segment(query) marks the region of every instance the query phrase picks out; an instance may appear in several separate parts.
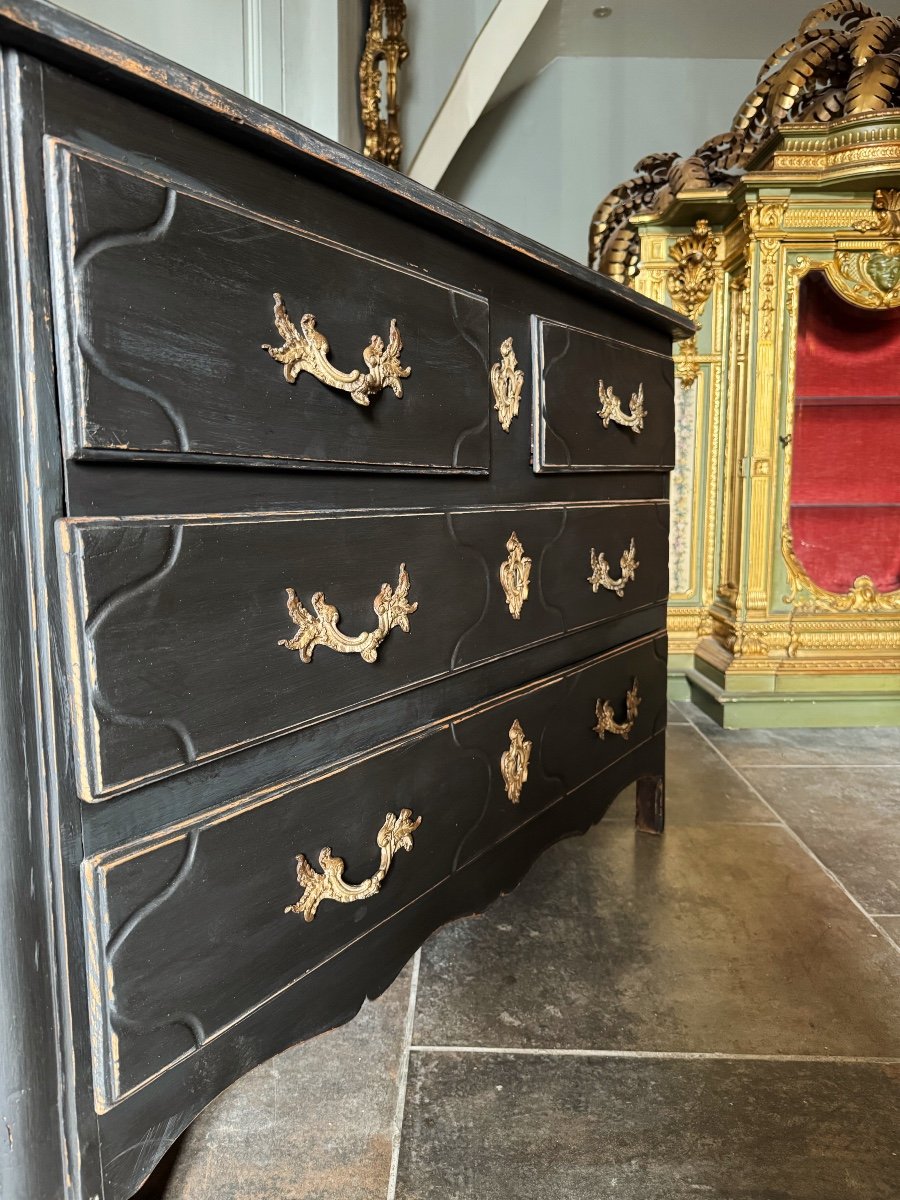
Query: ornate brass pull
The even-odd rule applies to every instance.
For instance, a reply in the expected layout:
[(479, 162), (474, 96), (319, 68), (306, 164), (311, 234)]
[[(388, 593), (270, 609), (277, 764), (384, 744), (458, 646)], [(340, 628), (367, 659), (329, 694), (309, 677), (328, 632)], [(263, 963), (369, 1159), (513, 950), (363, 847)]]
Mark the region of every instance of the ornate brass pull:
[(510, 746), (501, 756), (500, 765), (508, 799), (514, 804), (519, 804), (523, 787), (528, 777), (528, 768), (533, 742), (525, 739), (524, 731), (517, 718), (509, 730)]
[(308, 923), (314, 919), (319, 905), (324, 899), (342, 903), (350, 903), (372, 897), (378, 893), (398, 849), (411, 851), (413, 847), (412, 833), (421, 825), (421, 817), (412, 819), (412, 811), (404, 807), (398, 815), (388, 812), (376, 838), (381, 855), (379, 868), (371, 877), (358, 884), (350, 884), (342, 877), (346, 864), (341, 858), (332, 855), (330, 846), (323, 848), (317, 856), (322, 873), (316, 872), (303, 854), (297, 856), (297, 882), (304, 890), (299, 899), (284, 909), (285, 913), (302, 914)]
[(609, 566), (604, 553), (596, 554), (594, 548), (591, 549), (591, 565), (592, 571), (588, 579), (595, 594), (602, 587), (615, 593), (619, 598), (623, 597), (626, 584), (634, 580), (637, 568), (640, 564), (636, 558), (636, 549), (633, 537), (629, 546), (623, 553), (620, 559), (620, 566), (621, 574), (619, 579), (612, 578), (609, 572)]
[(411, 375), (411, 369), (400, 362), (402, 343), (395, 319), (391, 320), (387, 348), (379, 335), (373, 335), (362, 354), (368, 373), (357, 370), (346, 373), (339, 371), (329, 360), (330, 346), (324, 335), (316, 329), (316, 316), (308, 312), (301, 317), (299, 331), (288, 315), (281, 295), (275, 292), (274, 320), (277, 330), (285, 342), (279, 348), (263, 343), (262, 348), (284, 367), (284, 378), (292, 385), (304, 370), (327, 385), (349, 393), (353, 400), (361, 406), (369, 406), (371, 396), (390, 386), (398, 398), (403, 395), (402, 379)]
[(615, 423), (632, 429), (637, 433), (642, 432), (645, 414), (643, 387), (641, 382), (637, 392), (632, 394), (627, 414), (621, 407), (621, 402), (614, 392), (612, 385), (604, 389), (603, 380), (598, 380), (601, 406), (597, 411), (602, 420), (604, 428), (608, 428), (611, 421)]
[(523, 605), (529, 595), (529, 582), (532, 560), (524, 554), (524, 549), (514, 530), (506, 544), (509, 556), (500, 566), (499, 575), (509, 610), (514, 619), (520, 618)]
[(298, 630), (290, 639), (279, 639), (279, 645), (298, 652), (303, 662), (310, 662), (316, 646), (323, 645), (337, 652), (346, 654), (357, 653), (368, 663), (376, 662), (378, 648), (395, 626), (409, 633), (409, 615), (415, 612), (418, 606), (417, 602), (410, 604), (407, 600), (410, 582), (405, 565), (401, 563), (396, 591), (387, 583), (383, 583), (372, 604), (378, 620), (377, 629), (349, 637), (336, 628), (340, 618), (338, 609), (326, 601), (322, 592), (314, 593), (311, 602), (315, 617), (304, 608), (293, 588), (286, 588), (288, 611)]
[(627, 740), (636, 720), (641, 699), (638, 690), (638, 681), (635, 677), (631, 688), (626, 694), (626, 718), (624, 722), (618, 723), (615, 718), (615, 714), (612, 704), (607, 700), (596, 702), (596, 710), (597, 724), (594, 729), (600, 739), (604, 740), (607, 733), (618, 735)]
[(514, 351), (512, 338), (506, 338), (500, 346), (501, 362), (492, 364), (490, 377), (495, 406), (502, 429), (508, 433), (513, 418), (518, 416), (521, 392), (524, 382), (524, 372), (517, 368), (517, 359)]

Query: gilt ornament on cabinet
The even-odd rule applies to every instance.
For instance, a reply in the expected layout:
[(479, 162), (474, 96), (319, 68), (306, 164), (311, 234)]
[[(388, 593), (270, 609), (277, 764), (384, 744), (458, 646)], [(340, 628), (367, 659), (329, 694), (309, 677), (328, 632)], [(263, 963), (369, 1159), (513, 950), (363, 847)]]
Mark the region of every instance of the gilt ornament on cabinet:
[(514, 804), (519, 803), (524, 785), (528, 777), (528, 769), (532, 748), (532, 742), (526, 739), (520, 722), (516, 718), (509, 731), (510, 742), (509, 747), (501, 756), (501, 772), (504, 782), (508, 799)]
[(501, 362), (492, 364), (490, 376), (495, 408), (503, 431), (508, 433), (513, 419), (519, 415), (520, 397), (524, 382), (524, 372), (518, 368), (512, 338), (506, 338), (500, 346)]
[(597, 411), (605, 429), (612, 423), (632, 429), (636, 433), (641, 433), (644, 424), (645, 410), (643, 384), (640, 384), (637, 393), (632, 393), (627, 414), (622, 407), (620, 399), (615, 393), (612, 385), (605, 387), (603, 381), (598, 380), (598, 390), (601, 406)]
[(389, 386), (399, 399), (403, 394), (402, 380), (411, 375), (411, 369), (400, 362), (402, 343), (395, 319), (391, 319), (387, 346), (379, 335), (374, 334), (361, 354), (368, 370), (364, 375), (358, 368), (346, 373), (339, 370), (329, 361), (330, 346), (328, 340), (316, 327), (317, 318), (309, 312), (301, 316), (299, 330), (289, 316), (281, 294), (275, 292), (274, 320), (277, 330), (284, 340), (280, 347), (263, 344), (262, 349), (283, 366), (285, 380), (293, 385), (302, 372), (307, 372), (328, 386), (349, 393), (354, 402), (363, 407), (369, 406), (371, 397)]
[(520, 619), (523, 606), (529, 595), (529, 582), (532, 564), (531, 558), (526, 556), (522, 544), (514, 531), (505, 545), (509, 556), (500, 566), (499, 575), (509, 611), (514, 619)]
[(413, 847), (412, 833), (420, 826), (422, 817), (414, 818), (411, 809), (403, 808), (399, 814), (387, 813), (384, 823), (376, 836), (376, 842), (380, 852), (380, 863), (376, 873), (359, 884), (350, 884), (343, 878), (346, 867), (344, 860), (332, 854), (330, 847), (323, 847), (318, 856), (321, 873), (315, 871), (303, 854), (297, 856), (297, 882), (304, 889), (301, 897), (283, 910), (287, 914), (303, 915), (305, 921), (310, 922), (315, 918), (317, 910), (323, 899), (341, 903), (350, 903), (367, 899), (378, 893), (398, 850), (412, 851)]
[(340, 617), (339, 609), (326, 601), (323, 592), (316, 592), (311, 599), (312, 614), (305, 609), (293, 588), (286, 588), (288, 612), (297, 627), (297, 632), (289, 639), (281, 639), (277, 644), (298, 653), (303, 662), (309, 663), (317, 646), (325, 646), (341, 654), (358, 654), (365, 662), (375, 663), (380, 645), (394, 627), (409, 633), (409, 616), (417, 610), (418, 602), (408, 603), (410, 580), (404, 564), (400, 565), (397, 589), (384, 582), (372, 603), (378, 622), (375, 629), (351, 637), (344, 634), (337, 628)]
[(624, 595), (625, 586), (635, 578), (637, 568), (640, 564), (636, 558), (636, 549), (633, 537), (629, 546), (620, 557), (620, 577), (617, 579), (611, 576), (608, 563), (603, 551), (598, 555), (592, 546), (591, 551), (591, 574), (587, 580), (591, 585), (592, 591), (596, 594), (601, 587), (614, 593), (621, 599)]
[(617, 722), (615, 714), (615, 710), (611, 702), (607, 700), (596, 702), (596, 712), (597, 724), (594, 729), (600, 739), (604, 740), (607, 733), (628, 739), (637, 718), (641, 698), (638, 689), (638, 680), (635, 678), (631, 687), (626, 694), (626, 714), (624, 722)]

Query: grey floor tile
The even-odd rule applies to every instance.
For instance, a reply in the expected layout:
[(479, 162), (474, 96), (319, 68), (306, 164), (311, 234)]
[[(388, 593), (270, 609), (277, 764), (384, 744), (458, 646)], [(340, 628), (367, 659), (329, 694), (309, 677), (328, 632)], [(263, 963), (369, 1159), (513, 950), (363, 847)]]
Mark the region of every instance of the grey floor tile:
[(637, 834), (624, 823), (601, 822), (588, 836), (563, 842), (547, 851), (515, 891), (491, 907), (481, 919), (459, 922), (435, 934), (423, 950), (414, 1040), (417, 1044), (818, 1055), (900, 1055), (900, 962), (889, 944), (781, 826), (715, 824), (670, 827), (661, 839)]
[(641, 1200), (895, 1200), (900, 1194), (900, 1159), (896, 1136), (900, 1121), (900, 1068), (891, 1065), (703, 1060), (654, 1060), (415, 1053), (411, 1062), (396, 1200)]
[(887, 933), (898, 947), (900, 947), (900, 915), (892, 915), (878, 917), (877, 922)]
[(895, 767), (869, 768), (862, 767), (794, 768), (743, 768), (746, 777), (868, 912), (900, 913), (900, 774)]
[(900, 765), (900, 729), (891, 728), (779, 729), (753, 730), (726, 730), (695, 709), (690, 718), (730, 761), (738, 767), (778, 765), (792, 766), (861, 765)]
[[(666, 819), (671, 824), (692, 824), (711, 821), (740, 822), (776, 822), (776, 818), (733, 769), (716, 753), (696, 730), (686, 724), (670, 726), (667, 732), (666, 800)], [(607, 813), (606, 820), (633, 820), (634, 799), (633, 788), (618, 798)]]
[(669, 701), (667, 705), (667, 721), (669, 725), (680, 724), (684, 724), (688, 723), (687, 717), (674, 702)]
[(163, 1200), (338, 1200), (385, 1200), (389, 1180), (398, 1077), (408, 1006), (411, 970), (408, 966), (389, 990), (377, 1000), (365, 1005), (355, 1020), (337, 1030), (286, 1051), (247, 1074), (213, 1102), (185, 1133)]

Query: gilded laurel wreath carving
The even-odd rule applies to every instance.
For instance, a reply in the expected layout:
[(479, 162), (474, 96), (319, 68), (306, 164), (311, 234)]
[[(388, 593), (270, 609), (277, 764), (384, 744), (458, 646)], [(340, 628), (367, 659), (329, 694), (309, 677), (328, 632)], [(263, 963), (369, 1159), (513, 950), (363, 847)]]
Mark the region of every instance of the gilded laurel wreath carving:
[(298, 652), (302, 662), (310, 663), (315, 648), (320, 645), (342, 654), (358, 654), (365, 662), (375, 663), (380, 645), (394, 627), (409, 633), (409, 615), (416, 611), (418, 604), (408, 602), (410, 580), (404, 564), (400, 565), (397, 589), (384, 582), (372, 603), (378, 622), (374, 630), (361, 633), (353, 637), (343, 634), (337, 627), (340, 617), (338, 609), (326, 601), (322, 592), (315, 593), (311, 599), (312, 614), (304, 608), (293, 588), (286, 588), (288, 611), (298, 631), (289, 639), (280, 639), (279, 645)]
[(627, 740), (635, 724), (641, 699), (638, 690), (638, 681), (635, 677), (631, 688), (626, 694), (626, 716), (623, 722), (617, 722), (613, 705), (607, 700), (596, 702), (596, 710), (597, 724), (594, 729), (600, 739), (604, 740), (607, 733), (619, 736)]
[(524, 549), (514, 530), (506, 544), (508, 556), (499, 568), (499, 576), (506, 598), (508, 609), (514, 619), (520, 619), (523, 606), (528, 597), (532, 560), (524, 554)]
[(330, 345), (326, 338), (316, 327), (316, 317), (310, 313), (302, 315), (299, 330), (288, 315), (281, 295), (275, 292), (274, 320), (277, 330), (284, 340), (280, 348), (263, 343), (262, 348), (274, 359), (283, 365), (285, 380), (293, 385), (302, 372), (309, 373), (326, 385), (345, 392), (360, 406), (369, 406), (371, 397), (389, 386), (398, 398), (403, 396), (402, 380), (411, 374), (411, 369), (400, 362), (402, 343), (395, 319), (391, 319), (387, 347), (379, 335), (373, 335), (361, 355), (368, 369), (365, 375), (358, 368), (348, 373), (341, 372), (329, 361)]
[(412, 851), (413, 847), (412, 833), (421, 825), (421, 817), (413, 819), (411, 809), (403, 808), (399, 814), (387, 813), (383, 825), (375, 838), (380, 851), (380, 866), (372, 876), (358, 884), (350, 884), (343, 877), (346, 866), (344, 860), (332, 854), (330, 847), (323, 847), (318, 856), (321, 874), (314, 869), (303, 854), (297, 856), (297, 882), (304, 890), (298, 901), (284, 909), (285, 913), (302, 914), (306, 922), (311, 922), (316, 915), (318, 907), (324, 899), (340, 903), (350, 903), (370, 898), (378, 893), (398, 850)]
[(608, 428), (611, 422), (630, 428), (638, 434), (643, 429), (645, 410), (642, 382), (639, 386), (638, 392), (632, 394), (627, 414), (622, 408), (620, 399), (616, 395), (611, 384), (605, 388), (603, 381), (598, 380), (598, 390), (601, 406), (597, 411), (603, 423), (604, 428)]
[(620, 557), (620, 576), (617, 580), (610, 575), (609, 566), (604, 553), (597, 554), (592, 546), (591, 551), (591, 575), (587, 578), (595, 595), (601, 587), (615, 593), (619, 598), (623, 597), (626, 584), (634, 580), (639, 563), (636, 557), (636, 549), (633, 537), (629, 546)]
[(518, 416), (521, 392), (524, 384), (524, 372), (517, 367), (517, 359), (514, 351), (512, 338), (506, 338), (500, 346), (501, 363), (492, 364), (490, 376), (495, 408), (498, 413), (499, 421), (504, 432), (508, 432), (513, 418)]
[(501, 756), (500, 766), (508, 798), (514, 805), (519, 803), (523, 787), (528, 777), (528, 769), (532, 747), (532, 742), (526, 739), (520, 722), (516, 719), (509, 730), (510, 746)]

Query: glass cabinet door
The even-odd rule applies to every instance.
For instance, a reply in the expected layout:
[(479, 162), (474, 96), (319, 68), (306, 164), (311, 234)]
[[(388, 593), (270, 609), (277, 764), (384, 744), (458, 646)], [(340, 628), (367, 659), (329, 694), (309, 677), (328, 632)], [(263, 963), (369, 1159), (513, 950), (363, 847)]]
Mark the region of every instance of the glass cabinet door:
[(850, 303), (832, 288), (823, 272), (812, 271), (799, 282), (790, 511), (794, 553), (811, 580), (826, 592), (846, 593), (860, 576), (869, 576), (879, 593), (900, 589), (900, 308), (869, 309)]

